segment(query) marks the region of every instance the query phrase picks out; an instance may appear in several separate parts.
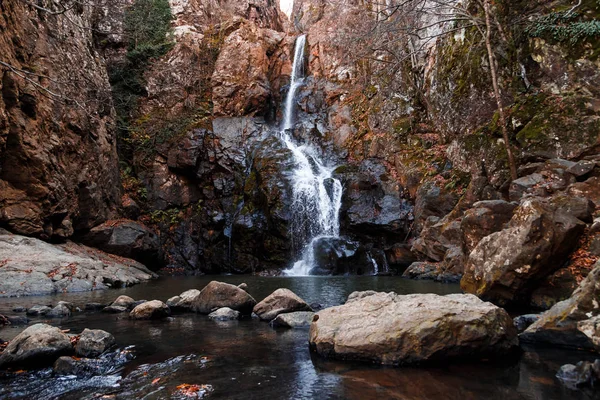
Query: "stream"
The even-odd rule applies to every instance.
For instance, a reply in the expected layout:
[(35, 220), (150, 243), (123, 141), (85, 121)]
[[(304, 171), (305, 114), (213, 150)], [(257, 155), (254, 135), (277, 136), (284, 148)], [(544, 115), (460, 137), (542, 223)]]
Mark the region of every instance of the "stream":
[[(554, 376), (560, 365), (591, 358), (585, 353), (553, 349), (525, 351), (519, 361), (503, 363), (455, 363), (437, 366), (402, 368), (381, 367), (365, 364), (324, 360), (308, 351), (308, 329), (287, 330), (271, 328), (267, 323), (248, 318), (239, 321), (217, 322), (195, 313), (175, 314), (172, 319), (164, 321), (131, 321), (126, 314), (106, 314), (99, 312), (78, 312), (65, 319), (32, 318), (32, 323), (45, 322), (78, 333), (85, 328), (106, 330), (115, 336), (120, 347), (135, 346), (130, 350), (136, 357), (112, 375), (93, 379), (80, 379), (73, 377), (57, 377), (48, 369), (35, 373), (8, 374), (0, 375), (0, 399), (70, 399), (97, 398), (104, 394), (118, 399), (141, 398), (154, 399), (179, 398), (175, 390), (182, 384), (208, 385), (212, 390), (204, 395), (211, 399), (394, 399), (588, 399), (584, 393), (571, 391), (561, 386)], [(192, 288), (201, 288), (213, 279), (235, 284), (247, 282), (249, 292), (258, 302), (279, 287), (289, 288), (309, 303), (318, 303), (325, 307), (343, 303), (348, 294), (356, 290), (394, 291), (401, 294), (416, 293), (446, 294), (460, 292), (458, 285), (409, 280), (398, 277), (352, 276), (342, 277), (308, 277), (201, 276), (197, 277), (168, 277), (125, 289), (33, 297), (0, 299), (0, 313), (12, 314), (12, 307), (40, 304), (55, 304), (60, 300), (69, 301), (80, 307), (89, 302), (109, 303), (123, 293), (136, 299), (166, 299)], [(0, 330), (0, 338), (10, 340), (25, 327), (8, 327)]]

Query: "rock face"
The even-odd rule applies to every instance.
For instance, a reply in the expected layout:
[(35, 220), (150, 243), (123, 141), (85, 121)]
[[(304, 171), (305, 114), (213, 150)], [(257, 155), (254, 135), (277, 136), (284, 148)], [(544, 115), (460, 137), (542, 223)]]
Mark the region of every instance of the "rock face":
[(600, 294), (600, 263), (596, 263), (595, 267), (582, 282), (570, 298), (556, 304), (549, 310), (542, 314), (540, 318), (525, 330), (520, 336), (522, 341), (537, 343), (543, 343), (570, 347), (587, 348), (593, 348), (599, 344), (599, 340), (597, 325), (600, 312), (600, 305), (598, 301)]
[(14, 338), (0, 355), (0, 368), (19, 366), (42, 366), (47, 364), (51, 364), (54, 360), (63, 355), (67, 355), (74, 352), (69, 337), (58, 328), (43, 324), (36, 324), (26, 329)]
[(81, 238), (82, 243), (99, 249), (108, 253), (137, 260), (147, 266), (154, 267), (158, 267), (162, 265), (160, 250), (160, 243), (156, 234), (139, 222), (124, 220), (116, 220), (114, 221), (108, 221), (92, 229)]
[(476, 294), (481, 298), (505, 305), (526, 301), (535, 283), (560, 268), (576, 244), (585, 227), (583, 222), (561, 207), (540, 199), (527, 199), (517, 208), (507, 228), (483, 238), (470, 254), (460, 286), (464, 291)]
[(254, 307), (253, 312), (262, 320), (271, 321), (280, 314), (298, 311), (313, 311), (308, 304), (289, 289), (281, 288), (283, 289), (278, 289), (268, 296)]
[(115, 345), (116, 341), (113, 335), (103, 330), (92, 330), (86, 328), (81, 334), (75, 348), (76, 354), (81, 357), (97, 357)]
[(279, 46), (285, 37), (283, 33), (268, 29), (262, 29), (254, 24), (243, 23), (241, 27), (227, 37), (217, 60), (212, 79), (214, 110), (216, 114), (221, 116), (258, 115), (267, 115), (273, 106), (274, 94), (279, 91), (272, 87), (268, 76), (280, 76), (281, 71), (276, 71), (275, 63), (279, 61), (283, 47)]
[(509, 315), (503, 310), (472, 295), (453, 295), (441, 296), (430, 294), (420, 294), (401, 296), (394, 293), (356, 292), (350, 295), (346, 304), (322, 310), (316, 314), (310, 328), (309, 344), (312, 350), (325, 357), (373, 362), (388, 365), (398, 365), (440, 361), (451, 358), (499, 356), (508, 354), (518, 343), (516, 330)]
[(256, 303), (255, 299), (245, 291), (233, 285), (221, 282), (213, 281), (203, 288), (199, 295), (192, 301), (192, 310), (199, 313), (208, 314), (220, 308), (227, 307), (244, 314), (250, 314)]
[(155, 319), (162, 319), (168, 317), (171, 313), (169, 308), (166, 304), (161, 301), (157, 300), (151, 300), (143, 303), (135, 307), (130, 313), (130, 318), (138, 320)]
[[(76, 232), (92, 228), (113, 216), (120, 202), (120, 184), (111, 93), (104, 61), (95, 50), (91, 17), (94, 7), (73, 8), (52, 16), (20, 1), (3, 1), (3, 11), (0, 20), (0, 51), (3, 55), (3, 62), (8, 63), (16, 73), (3, 66), (0, 72), (0, 191), (0, 225), (16, 233), (44, 238), (66, 239)], [(29, 80), (23, 70), (36, 72)]]
[(135, 261), (112, 256), (97, 250), (70, 242), (60, 245), (52, 245), (37, 239), (8, 234), (0, 232), (0, 258), (4, 262), (0, 271), (0, 297), (34, 295), (106, 289), (110, 287), (124, 287), (149, 280), (157, 276), (142, 265)]

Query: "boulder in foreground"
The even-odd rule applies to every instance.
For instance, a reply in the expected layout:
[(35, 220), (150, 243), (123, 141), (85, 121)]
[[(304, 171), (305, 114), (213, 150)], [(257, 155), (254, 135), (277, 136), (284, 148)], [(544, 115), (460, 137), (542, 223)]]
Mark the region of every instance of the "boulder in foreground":
[(73, 353), (73, 349), (69, 337), (58, 328), (45, 324), (36, 324), (26, 329), (14, 338), (0, 355), (0, 368), (30, 366), (41, 366), (48, 365), (61, 356)]
[(216, 281), (211, 281), (208, 285), (204, 287), (198, 295), (194, 299), (191, 305), (193, 311), (204, 314), (208, 314), (217, 309), (227, 307), (246, 315), (251, 313), (253, 308), (256, 304), (255, 299), (242, 289), (230, 284)]
[(509, 315), (504, 310), (473, 295), (457, 294), (442, 296), (431, 294), (398, 295), (394, 293), (356, 292), (350, 295), (346, 304), (323, 310), (316, 314), (311, 325), (309, 341), (312, 350), (325, 357), (372, 362), (387, 365), (399, 365), (441, 361), (451, 358), (473, 358), (505, 355), (518, 346), (517, 332)]
[(298, 311), (312, 311), (309, 305), (303, 300), (289, 289), (282, 288), (275, 290), (275, 291), (264, 299), (254, 307), (253, 312), (262, 320), (271, 321), (280, 314)]

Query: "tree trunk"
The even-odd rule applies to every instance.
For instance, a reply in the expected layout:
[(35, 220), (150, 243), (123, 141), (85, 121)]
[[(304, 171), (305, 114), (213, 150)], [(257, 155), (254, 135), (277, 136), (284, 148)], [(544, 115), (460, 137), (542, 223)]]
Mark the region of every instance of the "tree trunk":
[(491, 19), (490, 0), (483, 0), (486, 23), (486, 33), (485, 40), (489, 61), (493, 87), (496, 102), (499, 115), (499, 122), (501, 126), (502, 134), (507, 154), (511, 177), (511, 181), (518, 179), (516, 163), (511, 147), (507, 127), (507, 123), (498, 83), (496, 64), (491, 42)]

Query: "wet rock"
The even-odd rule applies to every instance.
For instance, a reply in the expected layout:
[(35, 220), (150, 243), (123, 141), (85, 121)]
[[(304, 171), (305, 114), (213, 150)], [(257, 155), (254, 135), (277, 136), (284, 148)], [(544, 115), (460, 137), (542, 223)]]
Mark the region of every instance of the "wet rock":
[(147, 302), (147, 300), (136, 300), (138, 301), (134, 301), (128, 308), (130, 310), (134, 309), (136, 307), (141, 304), (143, 304)]
[(308, 304), (289, 289), (281, 288), (278, 289), (268, 296), (254, 307), (253, 312), (262, 320), (270, 321), (280, 314), (298, 311), (313, 311)]
[(26, 329), (14, 338), (0, 355), (0, 368), (19, 366), (36, 366), (38, 367), (53, 363), (56, 358), (73, 353), (73, 349), (69, 337), (58, 328), (43, 324), (36, 324)]
[(227, 307), (222, 307), (224, 308), (220, 308), (213, 312), (208, 315), (208, 318), (212, 320), (223, 321), (232, 320), (236, 320), (240, 318), (240, 312), (233, 310), (232, 309)]
[(35, 305), (27, 310), (26, 314), (30, 316), (42, 316), (48, 314), (52, 309), (51, 307), (47, 306)]
[(575, 365), (569, 364), (563, 365), (558, 372), (556, 376), (565, 386), (573, 390), (576, 390), (584, 386), (595, 387), (600, 380), (600, 359), (597, 359), (592, 363), (588, 361), (581, 361)]
[(149, 280), (157, 276), (141, 264), (135, 261), (113, 256), (92, 248), (70, 242), (58, 245), (49, 244), (40, 240), (16, 235), (4, 234), (0, 233), (0, 259), (4, 260), (4, 266), (0, 270), (0, 297), (21, 296), (96, 290), (106, 289), (110, 287), (123, 287)]
[(179, 296), (173, 296), (166, 301), (166, 303), (171, 309), (175, 308), (177, 304), (181, 299), (181, 297)]
[[(588, 348), (594, 348), (595, 329), (591, 329), (595, 324), (595, 317), (600, 315), (600, 305), (597, 300), (600, 295), (600, 263), (596, 262), (594, 268), (582, 282), (569, 299), (557, 303), (549, 310), (543, 313), (540, 318), (520, 334), (520, 341), (541, 344), (550, 344), (569, 347)], [(580, 323), (582, 330), (578, 329)]]
[(139, 320), (148, 319), (160, 319), (167, 318), (171, 314), (170, 309), (166, 304), (161, 301), (157, 300), (151, 300), (143, 303), (135, 307), (130, 313), (130, 318)]
[(85, 235), (81, 238), (81, 242), (86, 245), (99, 249), (108, 253), (136, 260), (147, 266), (154, 267), (160, 267), (161, 263), (160, 244), (157, 235), (144, 225), (138, 222), (127, 220), (111, 220), (92, 229)]
[(429, 280), (433, 280), (441, 282), (453, 283), (460, 282), (462, 275), (460, 274), (454, 273), (452, 268), (447, 269), (447, 264), (443, 263), (415, 262), (406, 269), (402, 276), (410, 279)]
[(522, 333), (524, 331), (531, 325), (535, 322), (540, 319), (541, 315), (542, 314), (526, 314), (514, 318), (513, 321), (518, 333)]
[(299, 311), (288, 313), (280, 314), (269, 323), (274, 327), (293, 328), (298, 328), (309, 327), (312, 321), (315, 314), (314, 312), (306, 311)]
[(17, 325), (15, 326), (22, 325), (26, 325), (28, 324), (30, 320), (24, 316), (8, 316), (6, 317), (10, 325)]
[(211, 281), (207, 286), (202, 289), (197, 297), (192, 302), (192, 310), (199, 313), (208, 314), (217, 309), (227, 307), (240, 312), (244, 315), (249, 315), (256, 304), (255, 299), (245, 291), (233, 285), (216, 281)]
[(524, 200), (516, 210), (506, 229), (492, 234), (482, 239), (473, 250), (469, 256), (461, 283), (461, 288), (466, 292), (476, 294), (483, 299), (503, 305), (527, 302), (530, 294), (540, 280), (548, 276), (560, 267), (576, 244), (585, 227), (584, 223), (570, 214), (542, 199), (533, 198)]
[(61, 301), (51, 310), (46, 314), (48, 317), (55, 318), (60, 318), (67, 317), (71, 315), (74, 308), (72, 304), (70, 303), (65, 302)]
[(180, 310), (188, 310), (192, 309), (193, 303), (198, 297), (200, 295), (200, 291), (196, 289), (191, 289), (182, 293), (178, 296), (172, 298), (166, 303), (171, 307)]
[(63, 356), (56, 360), (53, 367), (54, 372), (58, 375), (73, 375), (81, 378), (114, 374), (120, 370), (127, 363), (134, 359), (134, 354), (130, 348), (102, 354), (99, 358), (84, 358), (67, 356)]
[(116, 341), (113, 335), (105, 331), (97, 329), (94, 330), (86, 328), (81, 334), (75, 348), (76, 354), (81, 357), (90, 357), (92, 358), (97, 357), (115, 345)]
[(129, 311), (127, 307), (117, 306), (111, 306), (113, 305), (105, 307), (101, 311), (105, 313), (109, 313), (116, 314), (125, 312)]
[(350, 296), (345, 304), (320, 311), (315, 316), (311, 325), (309, 342), (312, 350), (325, 357), (366, 361), (389, 365), (398, 365), (424, 362), (445, 361), (451, 358), (461, 358), (497, 356), (505, 356), (518, 345), (517, 333), (511, 318), (503, 309), (482, 301), (475, 296), (458, 294), (443, 296), (431, 294), (398, 295), (394, 293), (378, 293), (370, 291), (366, 293), (356, 293)]
[(129, 308), (135, 303), (134, 299), (130, 297), (125, 295), (121, 295), (110, 304), (110, 306), (117, 307), (122, 307)]
[(86, 305), (85, 303), (84, 310), (87, 311), (100, 311), (106, 307), (106, 305), (105, 304), (97, 303), (87, 303)]
[(313, 311), (315, 311), (323, 309), (323, 305), (322, 305), (318, 303), (311, 303), (310, 306)]
[(28, 311), (27, 310), (27, 308), (22, 306), (18, 306), (16, 307), (15, 307), (11, 310), (14, 312), (20, 313)]

